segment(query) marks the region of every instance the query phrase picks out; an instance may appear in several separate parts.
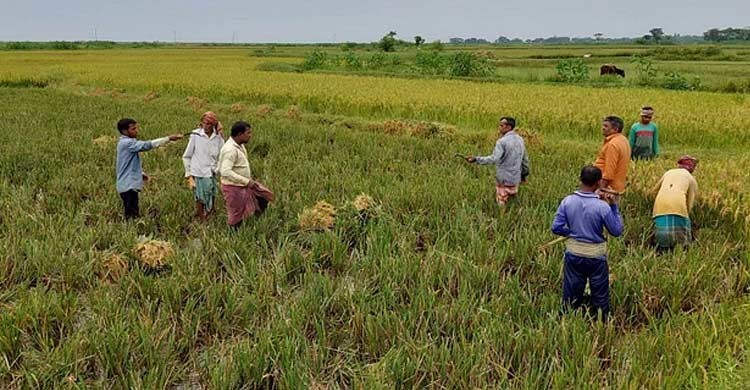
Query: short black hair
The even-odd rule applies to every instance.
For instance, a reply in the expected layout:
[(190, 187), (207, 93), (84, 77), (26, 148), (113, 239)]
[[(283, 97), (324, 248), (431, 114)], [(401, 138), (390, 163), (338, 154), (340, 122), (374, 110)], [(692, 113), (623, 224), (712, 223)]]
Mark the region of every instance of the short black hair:
[(601, 180), (602, 176), (602, 171), (598, 167), (591, 165), (587, 165), (582, 168), (580, 175), (580, 179), (583, 184), (588, 186), (592, 186), (596, 184)]
[(120, 120), (119, 120), (117, 124), (117, 128), (120, 133), (123, 134), (127, 131), (130, 126), (130, 125), (135, 124), (138, 122), (133, 119), (129, 118), (124, 118)]
[(501, 117), (500, 120), (501, 121), (505, 120), (511, 128), (512, 129), (514, 129), (516, 125), (516, 120), (512, 117)]
[(234, 137), (239, 135), (243, 133), (252, 128), (252, 126), (248, 123), (244, 121), (239, 121), (234, 123), (231, 129), (231, 136)]
[(640, 109), (643, 110), (654, 110), (653, 107), (649, 106), (644, 106)]
[(604, 122), (608, 122), (620, 132), (622, 132), (624, 124), (623, 120), (619, 117), (615, 116), (607, 116), (604, 120)]

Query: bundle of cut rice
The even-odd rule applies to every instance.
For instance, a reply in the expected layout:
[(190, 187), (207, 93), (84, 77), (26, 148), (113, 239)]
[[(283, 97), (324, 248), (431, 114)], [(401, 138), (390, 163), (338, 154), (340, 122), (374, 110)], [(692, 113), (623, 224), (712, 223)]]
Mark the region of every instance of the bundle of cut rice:
[(111, 253), (102, 260), (101, 264), (101, 268), (98, 273), (101, 280), (106, 280), (112, 282), (117, 282), (129, 269), (128, 261), (124, 257), (117, 253)]
[(372, 197), (364, 193), (362, 193), (356, 197), (352, 203), (356, 210), (362, 212), (367, 211), (375, 207), (376, 203)]
[(107, 145), (116, 142), (117, 139), (113, 136), (103, 135), (93, 140), (93, 143), (97, 145)]
[(336, 210), (334, 206), (324, 201), (319, 201), (311, 208), (305, 208), (299, 216), (299, 226), (304, 230), (330, 230), (334, 225)]
[(163, 241), (153, 240), (142, 237), (136, 245), (133, 250), (135, 254), (143, 265), (153, 268), (161, 268), (169, 264), (165, 261), (175, 253), (171, 243)]

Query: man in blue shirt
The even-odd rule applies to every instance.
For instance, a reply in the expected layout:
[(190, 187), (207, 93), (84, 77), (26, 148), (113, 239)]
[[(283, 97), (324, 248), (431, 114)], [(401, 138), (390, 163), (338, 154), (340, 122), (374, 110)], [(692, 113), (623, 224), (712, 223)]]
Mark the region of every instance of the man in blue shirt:
[(517, 195), (519, 184), (525, 182), (530, 173), (529, 160), (523, 139), (515, 130), (516, 122), (513, 117), (501, 117), (498, 127), (499, 140), (497, 140), (492, 154), (487, 156), (470, 156), (465, 159), (469, 162), (484, 165), (495, 165), (496, 189), (496, 202), (501, 208), (507, 204), (509, 200)]
[(564, 259), (563, 297), (563, 309), (576, 309), (582, 305), (584, 289), (588, 280), (590, 286), (592, 302), (595, 309), (601, 310), (603, 320), (609, 314), (609, 276), (606, 239), (603, 230), (606, 228), (610, 235), (617, 237), (623, 233), (623, 223), (618, 209), (616, 197), (606, 197), (607, 201), (602, 200), (595, 192), (603, 175), (599, 168), (592, 166), (584, 166), (580, 175), (580, 189), (564, 199), (557, 210), (551, 229), (554, 234), (567, 237)]
[(139, 206), (138, 193), (142, 190), (143, 182), (148, 180), (148, 176), (143, 173), (140, 157), (139, 153), (161, 146), (169, 142), (181, 139), (183, 135), (177, 134), (149, 141), (137, 141), (138, 124), (134, 119), (124, 118), (117, 123), (117, 128), (121, 135), (117, 147), (116, 170), (116, 188), (123, 202), (125, 219), (131, 219), (139, 216)]

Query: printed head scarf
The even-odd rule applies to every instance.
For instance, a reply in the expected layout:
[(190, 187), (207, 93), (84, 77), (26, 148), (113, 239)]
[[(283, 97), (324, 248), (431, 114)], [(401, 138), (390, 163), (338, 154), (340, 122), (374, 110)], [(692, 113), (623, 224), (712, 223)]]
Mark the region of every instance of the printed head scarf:
[(687, 170), (692, 173), (694, 170), (698, 162), (698, 159), (688, 155), (683, 155), (677, 162), (678, 166)]
[(215, 126), (219, 123), (217, 115), (214, 112), (210, 111), (206, 111), (201, 117), (201, 124), (204, 120), (205, 121), (214, 126)]

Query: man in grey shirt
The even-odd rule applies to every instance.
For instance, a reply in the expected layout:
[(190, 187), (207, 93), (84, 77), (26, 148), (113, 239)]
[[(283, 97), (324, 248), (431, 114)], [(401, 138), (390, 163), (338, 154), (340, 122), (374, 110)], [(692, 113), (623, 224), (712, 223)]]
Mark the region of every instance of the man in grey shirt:
[(518, 185), (525, 181), (530, 172), (528, 155), (526, 151), (524, 142), (521, 136), (516, 133), (515, 128), (516, 122), (514, 118), (508, 117), (502, 117), (499, 122), (498, 131), (500, 137), (496, 142), (494, 150), (492, 154), (488, 156), (470, 156), (466, 158), (468, 162), (483, 165), (495, 164), (496, 168), (496, 200), (499, 206), (505, 206), (510, 198), (515, 196), (518, 192)]

